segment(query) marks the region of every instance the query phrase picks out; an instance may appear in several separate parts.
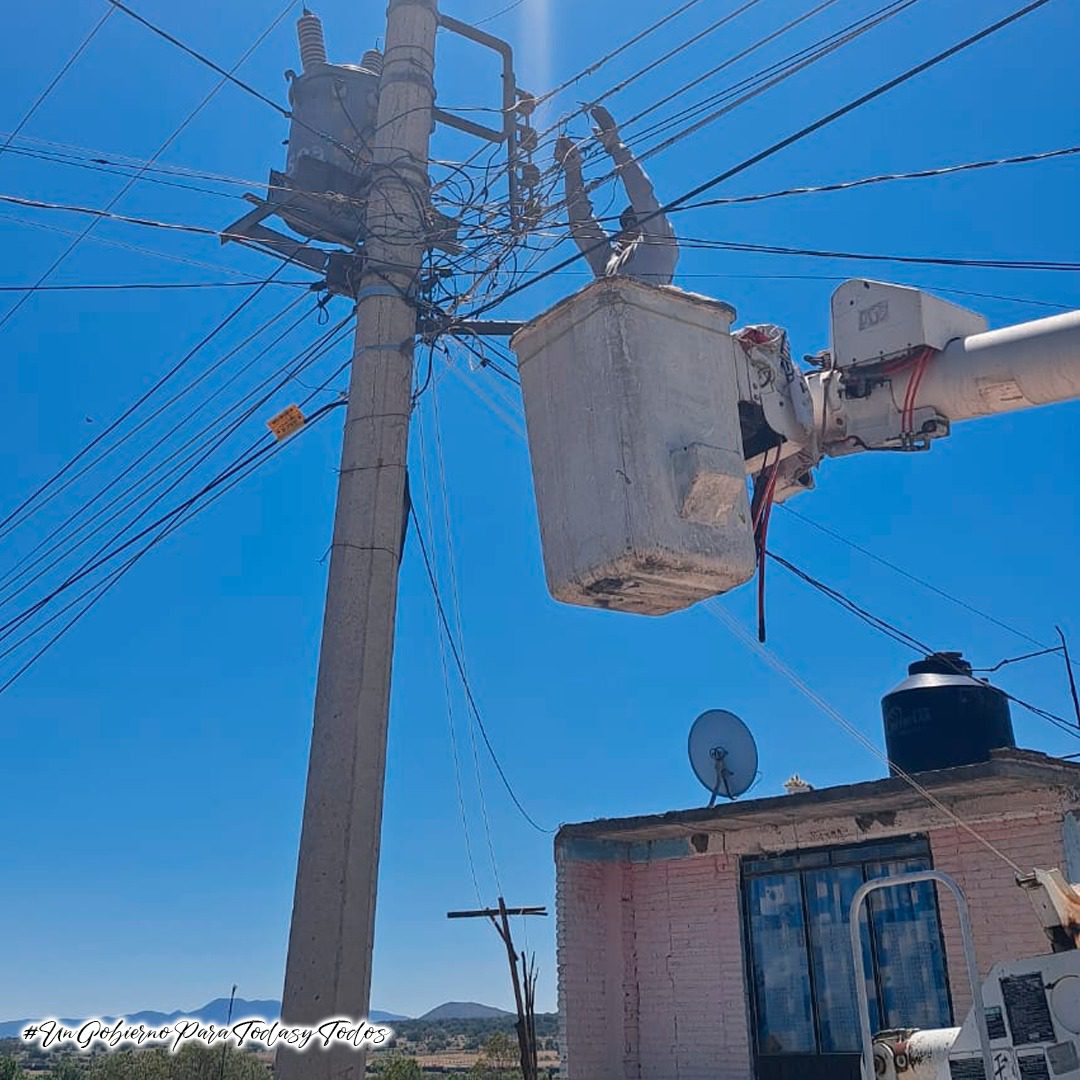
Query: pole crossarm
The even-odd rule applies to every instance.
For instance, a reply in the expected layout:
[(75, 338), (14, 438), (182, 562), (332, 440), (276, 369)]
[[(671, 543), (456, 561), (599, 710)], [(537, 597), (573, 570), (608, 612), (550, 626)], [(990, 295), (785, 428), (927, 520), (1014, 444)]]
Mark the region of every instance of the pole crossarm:
[[(485, 917), (490, 918), (498, 918), (502, 913), (499, 908), (488, 908), (475, 910), (453, 911), (447, 913), (447, 918), (453, 919)], [(518, 908), (505, 908), (505, 914), (511, 916), (548, 916), (547, 907), (520, 907)]]

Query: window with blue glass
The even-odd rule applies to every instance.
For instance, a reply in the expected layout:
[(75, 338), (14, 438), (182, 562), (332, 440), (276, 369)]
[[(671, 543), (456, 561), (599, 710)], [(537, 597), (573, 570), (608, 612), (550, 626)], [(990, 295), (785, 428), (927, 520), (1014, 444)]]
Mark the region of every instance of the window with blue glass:
[[(925, 837), (906, 837), (888, 841), (742, 860), (747, 955), (758, 1057), (855, 1054), (860, 1050), (855, 980), (848, 925), (850, 906), (855, 892), (865, 881), (931, 867), (929, 847)], [(868, 992), (873, 1029), (950, 1026), (952, 1019), (936, 892), (931, 882), (873, 892), (863, 915), (862, 972)]]

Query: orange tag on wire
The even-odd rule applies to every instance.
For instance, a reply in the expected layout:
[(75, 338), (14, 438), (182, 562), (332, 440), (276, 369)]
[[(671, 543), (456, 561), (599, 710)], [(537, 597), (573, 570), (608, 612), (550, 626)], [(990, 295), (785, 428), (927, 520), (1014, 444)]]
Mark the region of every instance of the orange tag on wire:
[(268, 421), (267, 425), (277, 440), (284, 440), (304, 426), (306, 419), (299, 407), (294, 404), (289, 406)]

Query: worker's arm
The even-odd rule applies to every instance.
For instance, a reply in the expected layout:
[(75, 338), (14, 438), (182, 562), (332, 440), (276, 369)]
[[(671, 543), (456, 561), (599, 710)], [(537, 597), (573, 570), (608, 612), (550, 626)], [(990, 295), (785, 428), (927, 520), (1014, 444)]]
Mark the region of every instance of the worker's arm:
[(667, 215), (659, 212), (660, 204), (651, 181), (633, 154), (623, 143), (613, 118), (608, 110), (600, 105), (590, 111), (596, 126), (594, 133), (615, 164), (635, 215), (641, 224), (642, 234), (647, 246), (667, 249), (662, 252), (654, 250), (649, 262), (657, 262), (657, 270), (673, 275), (678, 256), (678, 242)]
[(612, 248), (607, 234), (595, 217), (592, 206), (584, 187), (580, 152), (566, 136), (560, 136), (555, 145), (555, 158), (564, 170), (565, 192), (571, 234), (596, 277), (604, 277), (612, 253)]

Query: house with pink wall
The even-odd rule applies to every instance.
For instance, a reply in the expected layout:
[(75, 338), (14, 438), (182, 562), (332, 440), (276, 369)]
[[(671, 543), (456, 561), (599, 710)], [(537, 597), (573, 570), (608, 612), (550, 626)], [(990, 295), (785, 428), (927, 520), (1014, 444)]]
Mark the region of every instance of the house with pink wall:
[(1071, 882), (1080, 879), (1080, 764), (1010, 747), (990, 752), (983, 760), (918, 773), (918, 783), (933, 800), (899, 777), (655, 815), (565, 825), (556, 837), (558, 968), (563, 1080), (857, 1080), (859, 1039), (854, 979), (866, 979), (874, 1030), (961, 1025), (970, 1006), (957, 911), (949, 894), (926, 883), (873, 893), (863, 934), (863, 971), (857, 975), (849, 941), (848, 911), (854, 891), (866, 880), (926, 868), (942, 869), (958, 881), (969, 903), (979, 967), (984, 975), (993, 963), (1051, 951), (1029, 900), (1006, 859), (1024, 868), (1060, 868)]

